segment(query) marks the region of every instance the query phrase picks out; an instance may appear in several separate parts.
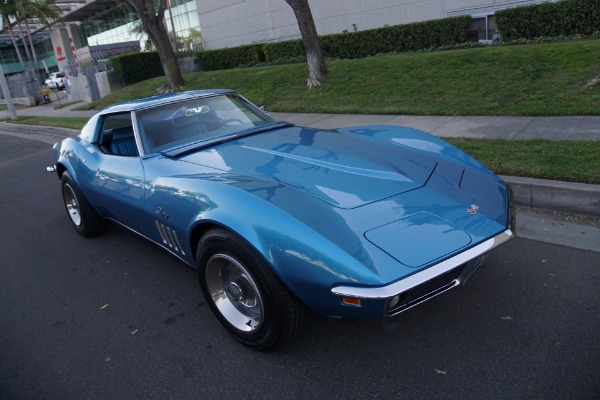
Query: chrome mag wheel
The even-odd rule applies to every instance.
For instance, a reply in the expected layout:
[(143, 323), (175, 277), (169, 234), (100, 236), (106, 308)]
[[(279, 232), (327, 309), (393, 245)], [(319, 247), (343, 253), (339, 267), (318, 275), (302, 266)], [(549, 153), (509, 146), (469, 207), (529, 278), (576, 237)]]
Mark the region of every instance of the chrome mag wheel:
[(206, 264), (205, 273), (207, 289), (216, 307), (229, 324), (239, 331), (250, 333), (257, 331), (262, 326), (264, 318), (264, 309), (262, 297), (257, 285), (249, 271), (236, 259), (226, 254), (217, 253), (210, 257)]
[(78, 200), (74, 191), (70, 184), (66, 183), (63, 186), (63, 196), (66, 208), (70, 218), (74, 225), (79, 226), (81, 225), (81, 214)]

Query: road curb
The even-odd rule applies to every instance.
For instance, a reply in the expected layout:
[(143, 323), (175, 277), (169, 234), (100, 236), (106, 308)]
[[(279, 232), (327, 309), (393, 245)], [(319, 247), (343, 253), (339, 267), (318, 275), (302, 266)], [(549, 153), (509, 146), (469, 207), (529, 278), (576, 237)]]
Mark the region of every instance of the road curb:
[(516, 204), (533, 208), (541, 208), (566, 212), (586, 214), (600, 216), (600, 185), (568, 182), (531, 178), (505, 176), (500, 177), (511, 186), (514, 194)]
[(12, 132), (16, 132), (35, 135), (43, 135), (56, 137), (59, 140), (66, 137), (72, 137), (76, 136), (80, 133), (81, 129), (72, 129), (59, 127), (43, 126), (20, 124), (15, 124), (7, 122), (2, 122), (0, 125), (1, 129)]

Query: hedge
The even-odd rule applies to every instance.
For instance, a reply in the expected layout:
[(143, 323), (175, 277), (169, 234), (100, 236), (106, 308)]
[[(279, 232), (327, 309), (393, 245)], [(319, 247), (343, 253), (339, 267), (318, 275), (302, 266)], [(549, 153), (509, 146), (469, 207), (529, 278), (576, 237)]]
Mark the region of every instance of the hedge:
[(139, 52), (135, 53), (129, 53), (116, 56), (111, 58), (112, 65), (114, 70), (117, 75), (125, 85), (129, 85), (135, 83), (158, 76), (163, 76), (164, 72), (157, 52)]
[[(462, 43), (468, 41), (468, 29), (471, 18), (467, 16), (456, 17), (373, 29), (362, 31), (319, 36), (325, 57), (346, 59), (351, 58), (360, 58), (385, 53), (391, 53), (420, 50)], [(211, 70), (233, 68), (248, 65), (264, 61), (274, 63), (290, 59), (301, 59), (305, 57), (304, 47), (301, 39), (263, 44), (256, 44), (201, 52), (197, 54), (202, 70)]]
[(265, 62), (265, 57), (263, 45), (259, 44), (251, 44), (229, 48), (213, 50), (202, 51), (196, 54), (202, 70), (214, 70), (234, 68), (252, 63), (261, 62)]
[(503, 41), (510, 41), (520, 39), (532, 39), (538, 37), (552, 37), (582, 35), (590, 35), (600, 30), (600, 0), (560, 0), (560, 1), (503, 10), (495, 12), (497, 26), (502, 36)]
[(380, 54), (422, 50), (466, 42), (468, 38), (468, 29), (471, 18), (467, 16), (458, 17), (427, 21), (340, 34), (327, 35), (320, 37), (325, 56), (331, 58), (361, 58)]

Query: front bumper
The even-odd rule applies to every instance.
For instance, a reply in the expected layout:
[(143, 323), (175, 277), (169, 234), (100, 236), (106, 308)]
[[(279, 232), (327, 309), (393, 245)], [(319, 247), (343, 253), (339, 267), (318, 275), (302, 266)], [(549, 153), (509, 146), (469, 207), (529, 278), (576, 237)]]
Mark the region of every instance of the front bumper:
[(349, 301), (343, 299), (385, 300), (384, 316), (391, 316), (407, 310), (448, 290), (465, 282), (481, 263), (488, 252), (514, 237), (512, 229), (508, 229), (503, 232), (463, 252), (401, 280), (382, 287), (364, 287), (338, 286), (331, 289), (332, 293), (348, 303)]

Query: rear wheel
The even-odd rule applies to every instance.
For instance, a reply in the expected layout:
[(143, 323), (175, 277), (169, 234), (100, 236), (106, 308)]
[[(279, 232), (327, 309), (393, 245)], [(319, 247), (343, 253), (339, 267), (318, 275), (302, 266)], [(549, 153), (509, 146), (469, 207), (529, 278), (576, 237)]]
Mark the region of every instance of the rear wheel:
[(69, 172), (65, 171), (61, 177), (62, 194), (64, 203), (71, 222), (79, 234), (85, 237), (93, 237), (103, 232), (106, 227), (106, 222), (91, 206), (78, 188)]
[(197, 256), (197, 263), (201, 288), (213, 312), (220, 322), (234, 338), (246, 345), (265, 351), (278, 349), (286, 344), (298, 333), (306, 318), (307, 311), (305, 306), (288, 291), (275, 275), (268, 264), (244, 241), (236, 235), (223, 229), (216, 229), (205, 234), (200, 240)]

